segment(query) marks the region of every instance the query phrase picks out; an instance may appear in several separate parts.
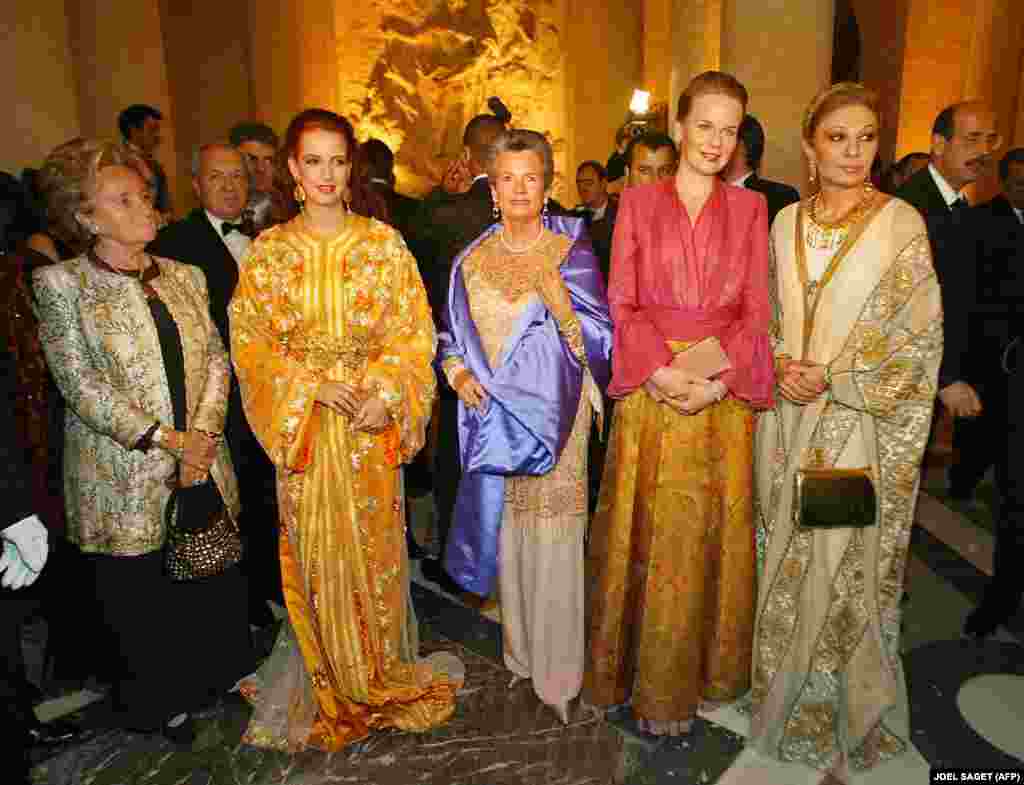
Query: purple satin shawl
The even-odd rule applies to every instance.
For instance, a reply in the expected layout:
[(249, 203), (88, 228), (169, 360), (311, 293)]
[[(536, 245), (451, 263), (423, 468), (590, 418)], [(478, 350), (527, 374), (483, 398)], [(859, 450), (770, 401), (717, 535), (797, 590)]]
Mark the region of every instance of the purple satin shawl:
[[(555, 467), (571, 433), (582, 392), (583, 367), (561, 339), (555, 319), (539, 298), (525, 308), (506, 342), (500, 367), (491, 368), (470, 312), (462, 265), (481, 243), (501, 228), (494, 224), (455, 259), (439, 339), (438, 362), (458, 356), (485, 389), (489, 400), (482, 413), (459, 403), (459, 440), (462, 475), (444, 557), (446, 571), (464, 588), (483, 597), (491, 593), (497, 572), (499, 531), (503, 512), (505, 476), (546, 474)], [(544, 218), (546, 228), (575, 240), (560, 270), (581, 326), (589, 371), (602, 392), (609, 382), (613, 331), (603, 278), (582, 219), (559, 216)]]

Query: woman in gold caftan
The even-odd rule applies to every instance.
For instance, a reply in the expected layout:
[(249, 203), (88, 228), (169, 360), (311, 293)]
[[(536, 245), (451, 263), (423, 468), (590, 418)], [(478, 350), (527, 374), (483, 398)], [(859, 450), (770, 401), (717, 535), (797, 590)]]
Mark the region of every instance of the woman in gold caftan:
[[(782, 211), (773, 226), (776, 361), (781, 399), (759, 422), (756, 465), (761, 563), (754, 650), (751, 746), (760, 753), (826, 770), (824, 782), (846, 781), (851, 769), (867, 768), (905, 749), (908, 737), (907, 699), (899, 652), (900, 599), (923, 453), (928, 436), (942, 347), (941, 308), (924, 222), (912, 206), (874, 191), (867, 182), (878, 145), (877, 96), (859, 85), (844, 83), (823, 92), (810, 105), (804, 121), (804, 149), (821, 188), (815, 195)], [(795, 472), (804, 468), (869, 468), (878, 498), (876, 526), (809, 530), (795, 525)]]
[(232, 346), (247, 419), (276, 466), (281, 522), (280, 553), (288, 620), (270, 658), (242, 690), (256, 707), (244, 740), (255, 745), (295, 750), (308, 745), (334, 751), (380, 727), (422, 731), (444, 722), (453, 713), (455, 692), (461, 681), (460, 663), (451, 655), (418, 661), (416, 625), (409, 600), (400, 466), (421, 448), (435, 390), (432, 366), (436, 338), (425, 293), (412, 257), (393, 229), (363, 214), (371, 212), (370, 196), (360, 187), (355, 139), (349, 122), (325, 110), (306, 110), (293, 120), (285, 137), (289, 165), (305, 208), (297, 218), (262, 233), (241, 268), (239, 285), (230, 307)]

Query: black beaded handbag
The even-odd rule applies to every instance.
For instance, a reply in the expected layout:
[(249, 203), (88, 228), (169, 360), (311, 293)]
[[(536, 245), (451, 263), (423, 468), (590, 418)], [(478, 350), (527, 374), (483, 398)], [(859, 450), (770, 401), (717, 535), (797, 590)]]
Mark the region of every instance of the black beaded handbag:
[(171, 579), (177, 581), (194, 581), (219, 575), (238, 563), (242, 556), (242, 542), (237, 527), (228, 512), (218, 488), (211, 478), (204, 483), (185, 487), (175, 486), (168, 503), (166, 515), (167, 533), (165, 548), (165, 569)]
[(863, 528), (875, 525), (877, 502), (875, 488), (868, 469), (801, 469), (796, 472), (795, 505), (798, 526), (810, 529)]

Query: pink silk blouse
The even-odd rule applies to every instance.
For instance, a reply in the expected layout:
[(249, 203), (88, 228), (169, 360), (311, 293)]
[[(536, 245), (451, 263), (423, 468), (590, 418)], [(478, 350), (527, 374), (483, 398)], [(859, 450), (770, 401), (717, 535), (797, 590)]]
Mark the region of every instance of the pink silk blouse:
[(717, 335), (733, 367), (719, 377), (734, 395), (759, 409), (772, 406), (774, 381), (773, 356), (768, 334), (771, 315), (769, 292), (768, 224), (766, 202), (761, 194), (717, 181), (694, 226), (675, 190), (674, 180), (670, 179), (626, 189), (621, 198), (613, 239), (608, 295), (614, 326), (613, 376), (608, 392), (614, 398), (623, 398), (641, 386), (655, 370), (670, 363), (673, 356), (667, 341), (694, 341)]

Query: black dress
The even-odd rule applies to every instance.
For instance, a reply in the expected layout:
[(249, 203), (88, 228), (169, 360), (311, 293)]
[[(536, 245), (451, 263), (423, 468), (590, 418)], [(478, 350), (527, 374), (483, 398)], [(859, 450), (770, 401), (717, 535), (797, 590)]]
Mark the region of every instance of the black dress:
[[(136, 556), (89, 555), (95, 566), (96, 597), (101, 607), (104, 627), (115, 642), (116, 662), (113, 703), (120, 724), (131, 729), (155, 730), (177, 713), (200, 709), (231, 688), (241, 677), (254, 671), (256, 663), (247, 618), (247, 583), (237, 567), (209, 579), (192, 582), (173, 582), (165, 575), (163, 551)], [(144, 277), (144, 286), (160, 343), (177, 431), (186, 429), (185, 373), (180, 333), (168, 309), (148, 284), (160, 271), (153, 262)]]

